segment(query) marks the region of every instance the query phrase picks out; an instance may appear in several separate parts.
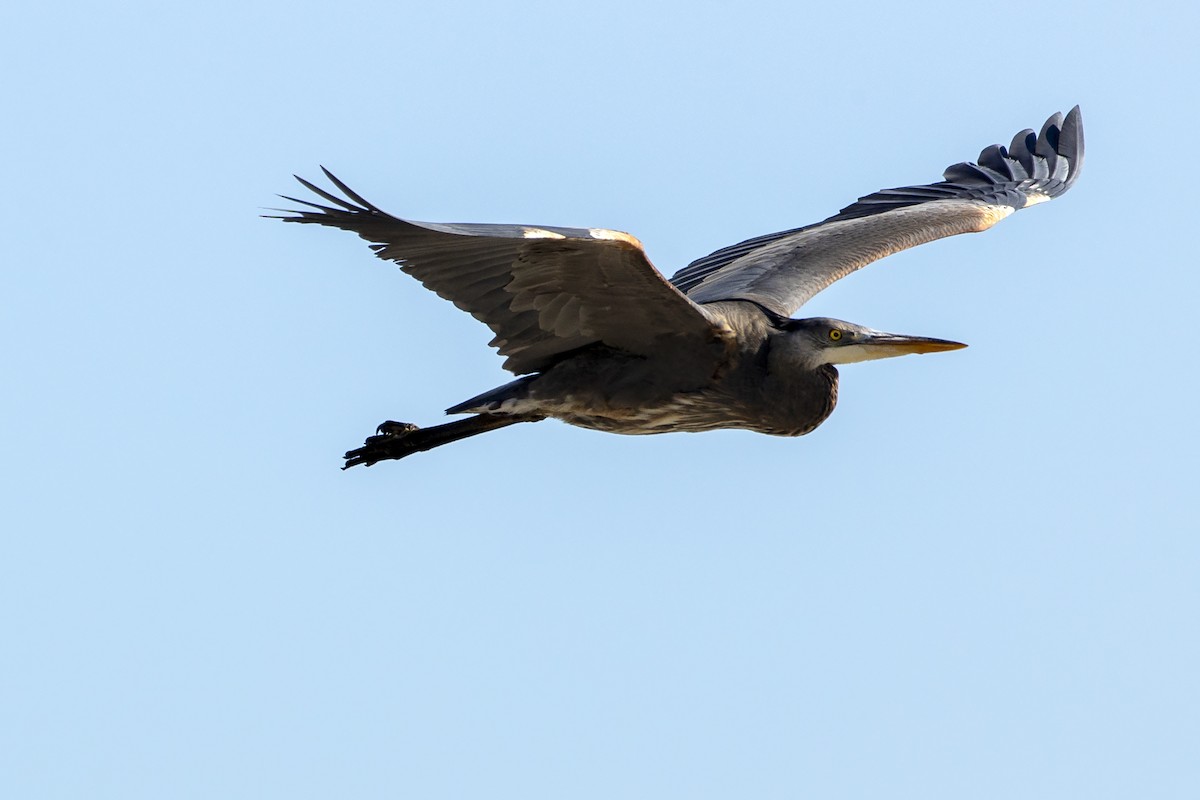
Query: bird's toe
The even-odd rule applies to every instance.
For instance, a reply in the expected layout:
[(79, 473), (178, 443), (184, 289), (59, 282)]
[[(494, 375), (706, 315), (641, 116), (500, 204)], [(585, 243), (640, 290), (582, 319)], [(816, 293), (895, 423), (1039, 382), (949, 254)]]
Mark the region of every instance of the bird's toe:
[(376, 434), (383, 436), (400, 436), (408, 434), (420, 429), (417, 425), (410, 423), (389, 420), (377, 425)]

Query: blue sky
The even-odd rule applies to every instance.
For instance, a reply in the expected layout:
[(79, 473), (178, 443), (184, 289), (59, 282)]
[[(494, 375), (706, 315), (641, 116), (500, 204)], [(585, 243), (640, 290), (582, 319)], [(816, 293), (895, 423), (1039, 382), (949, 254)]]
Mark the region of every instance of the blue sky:
[[(1197, 541), (1194, 168), (1188, 152), (1197, 130), (1195, 8), (1149, 2), (1128, 11), (1087, 3), (994, 7), (961, 3), (824, 5), (606, 4), (213, 3), (188, 7), (137, 2), (80, 8), (24, 5), (0, 25), (4, 111), (3, 363), (0, 570), (0, 791), (18, 798), (258, 798), (1195, 797), (1200, 788), (1200, 545)], [(894, 256), (837, 284), (801, 312), (970, 343), (962, 352), (845, 366), (838, 411), (810, 437), (781, 440), (743, 432), (619, 438), (550, 423), (512, 428), (395, 463), (340, 473), (340, 455), (386, 418), (436, 423), (441, 409), (506, 380), (484, 328), (339, 231), (301, 229), (257, 217), (323, 163), (382, 208), (418, 219), (600, 226), (634, 232), (664, 273), (739, 239), (818, 220), (877, 188), (936, 180), (943, 168), (1079, 102), (1085, 114), (1088, 164), (1072, 192), (976, 236), (957, 237)]]

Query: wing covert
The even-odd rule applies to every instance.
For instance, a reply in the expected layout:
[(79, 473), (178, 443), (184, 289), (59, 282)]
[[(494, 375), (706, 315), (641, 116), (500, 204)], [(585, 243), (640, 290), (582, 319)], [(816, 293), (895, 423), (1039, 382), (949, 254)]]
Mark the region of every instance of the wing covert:
[(674, 343), (699, 358), (718, 351), (723, 334), (702, 309), (655, 271), (636, 238), (618, 231), (547, 226), (415, 222), (398, 218), (377, 209), (325, 169), (326, 176), (346, 195), (344, 199), (296, 176), (303, 185), (333, 205), (329, 206), (285, 196), (310, 208), (277, 218), (292, 222), (320, 224), (350, 230), (368, 241), (378, 257), (394, 261), (428, 288), (489, 326), (496, 335), (490, 344), (506, 357), (505, 368), (518, 374), (545, 370), (564, 354), (598, 342), (639, 355), (659, 354)]
[(1066, 115), (1056, 114), (1047, 119), (1039, 135), (1028, 129), (1017, 133), (1008, 148), (996, 144), (982, 150), (977, 162), (958, 163), (946, 169), (940, 183), (882, 190), (864, 197), (820, 223), (749, 239), (694, 261), (674, 275), (671, 281), (697, 303), (734, 299), (750, 300), (787, 317), (831, 283), (874, 261), (901, 250), (951, 235), (982, 231), (1021, 208), (1057, 197), (1072, 186), (1082, 168), (1084, 145), (1079, 106)]

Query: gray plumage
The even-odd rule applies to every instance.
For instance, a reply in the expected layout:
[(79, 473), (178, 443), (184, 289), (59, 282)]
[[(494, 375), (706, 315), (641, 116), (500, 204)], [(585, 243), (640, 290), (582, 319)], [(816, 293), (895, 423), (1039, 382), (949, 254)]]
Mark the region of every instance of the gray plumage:
[(1051, 117), (1037, 134), (1025, 129), (1005, 148), (996, 144), (983, 150), (976, 162), (949, 166), (940, 183), (883, 190), (862, 198), (821, 223), (746, 240), (696, 260), (667, 280), (653, 268), (636, 238), (616, 231), (531, 225), (447, 224), (407, 221), (386, 214), (324, 170), (343, 198), (298, 177), (298, 181), (331, 205), (286, 198), (309, 208), (279, 219), (338, 227), (360, 234), (376, 252), (491, 328), (506, 369), (524, 377), (451, 407), (447, 413), (473, 413), (471, 418), (424, 429), (405, 423), (385, 422), (363, 447), (346, 453), (346, 467), (397, 458), (510, 424), (553, 417), (581, 427), (631, 434), (739, 428), (794, 437), (813, 430), (833, 411), (837, 395), (836, 364), (963, 347), (944, 340), (888, 334), (838, 320), (789, 318), (806, 301), (843, 276), (889, 254), (946, 236), (984, 230), (1014, 211), (1062, 195), (1078, 178), (1084, 151), (1079, 107)]

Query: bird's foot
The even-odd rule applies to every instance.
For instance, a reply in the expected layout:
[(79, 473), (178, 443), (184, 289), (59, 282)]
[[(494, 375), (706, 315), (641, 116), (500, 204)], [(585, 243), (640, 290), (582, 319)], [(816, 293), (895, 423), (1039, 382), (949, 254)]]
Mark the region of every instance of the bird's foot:
[(418, 450), (408, 439), (412, 434), (420, 430), (419, 426), (409, 423), (392, 421), (388, 420), (377, 426), (376, 435), (367, 437), (362, 447), (346, 452), (343, 470), (359, 465), (370, 466), (382, 460), (402, 458)]
[(399, 436), (407, 434), (420, 429), (417, 425), (410, 423), (393, 421), (389, 420), (384, 422), (377, 426), (376, 432), (377, 436)]

